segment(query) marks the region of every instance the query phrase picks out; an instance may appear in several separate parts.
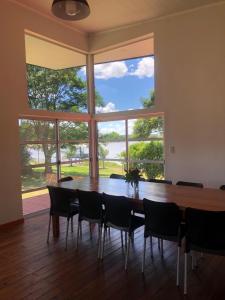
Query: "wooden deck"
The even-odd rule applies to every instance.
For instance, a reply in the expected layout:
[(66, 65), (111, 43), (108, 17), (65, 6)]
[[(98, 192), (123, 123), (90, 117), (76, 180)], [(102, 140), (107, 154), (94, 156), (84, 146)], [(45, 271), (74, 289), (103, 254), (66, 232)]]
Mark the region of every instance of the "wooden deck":
[[(113, 299), (118, 300), (122, 299), (137, 300), (149, 299), (153, 300), (164, 299), (202, 299), (206, 300), (211, 299), (221, 300), (225, 298), (225, 287), (224, 283), (225, 273), (225, 257), (205, 256), (199, 261), (199, 267), (194, 271), (189, 267), (188, 297), (183, 297), (183, 282), (180, 288), (175, 287), (176, 267), (176, 248), (174, 244), (165, 242), (164, 259), (160, 257), (157, 246), (158, 241), (154, 240), (154, 257), (153, 261), (147, 254), (145, 277), (141, 272), (141, 265), (143, 242), (143, 230), (139, 229), (135, 235), (135, 242), (131, 248), (128, 271), (124, 272), (124, 258), (120, 243), (120, 235), (117, 231), (111, 230), (111, 234), (106, 243), (105, 256), (103, 262), (97, 261), (97, 239), (96, 232), (90, 241), (88, 225), (83, 224), (83, 238), (77, 251), (75, 247), (77, 217), (74, 221), (74, 233), (69, 233), (68, 251), (64, 251), (65, 241), (65, 222), (61, 219), (61, 234), (58, 240), (51, 238), (49, 247), (46, 243), (48, 217), (47, 213), (32, 218), (26, 219), (24, 224), (18, 225), (8, 230), (0, 230), (0, 299), (4, 300), (31, 299), (41, 299), (46, 300), (51, 299), (64, 300), (81, 299), (90, 300), (101, 299), (108, 300)], [(181, 262), (183, 271), (183, 256)], [(149, 247), (147, 253), (149, 254)]]

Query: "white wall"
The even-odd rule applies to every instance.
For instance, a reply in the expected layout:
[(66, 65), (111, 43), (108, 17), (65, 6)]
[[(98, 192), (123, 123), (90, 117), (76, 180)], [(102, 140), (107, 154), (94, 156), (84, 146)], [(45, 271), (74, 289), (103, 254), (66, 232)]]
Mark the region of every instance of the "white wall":
[[(175, 182), (179, 180), (187, 180), (201, 182), (206, 186), (215, 187), (225, 183), (225, 5), (198, 10), (194, 12), (161, 21), (155, 32), (156, 56), (157, 98), (159, 102), (159, 109), (165, 111), (166, 125), (166, 156), (167, 162), (166, 175)], [(170, 146), (175, 146), (175, 154), (169, 151)]]
[[(89, 41), (89, 49), (93, 51), (111, 46), (127, 39), (133, 39), (154, 32), (155, 42), (157, 107), (159, 111), (165, 111), (166, 129), (165, 135), (166, 141), (166, 158), (167, 164), (166, 173), (167, 177), (173, 180), (190, 180), (203, 182), (207, 186), (212, 186), (216, 187), (225, 182), (225, 26), (225, 5), (215, 5), (188, 13), (138, 25), (135, 29), (131, 27), (115, 32), (100, 34), (91, 37)], [(0, 99), (1, 103), (0, 134), (1, 143), (0, 154), (0, 167), (1, 171), (0, 180), (0, 224), (22, 218), (22, 211), (20, 189), (20, 173), (19, 140), (17, 120), (20, 114), (29, 112), (27, 101), (25, 67), (24, 28), (82, 50), (88, 50), (88, 40), (85, 36), (50, 20), (7, 1), (2, 0), (0, 14), (1, 23), (0, 30), (1, 37), (0, 74)], [(175, 147), (174, 155), (168, 151), (170, 145)]]
[(27, 100), (26, 81), (25, 47), (24, 40), (24, 29), (29, 30), (60, 42), (82, 50), (87, 51), (87, 41), (86, 36), (55, 23), (48, 19), (35, 14), (31, 11), (27, 10), (20, 6), (12, 3), (5, 0), (1, 0), (0, 21), (1, 19), (0, 34), (1, 38), (0, 53), (0, 100), (1, 104), (0, 131), (0, 138), (1, 142), (0, 155), (0, 224), (10, 222), (22, 218), (21, 186), (20, 179), (20, 164), (18, 118), (21, 113), (29, 113)]
[[(131, 40), (150, 33), (154, 33), (155, 56), (156, 100), (156, 110), (165, 112), (166, 166), (166, 177), (174, 182), (178, 180), (197, 181), (209, 187), (217, 187), (225, 183), (225, 4), (217, 4), (164, 18), (153, 21), (149, 21), (133, 26), (110, 32), (98, 33), (90, 37), (89, 46), (91, 51), (98, 52), (100, 48), (107, 49), (125, 40)], [(175, 146), (175, 153), (169, 153), (170, 146)]]

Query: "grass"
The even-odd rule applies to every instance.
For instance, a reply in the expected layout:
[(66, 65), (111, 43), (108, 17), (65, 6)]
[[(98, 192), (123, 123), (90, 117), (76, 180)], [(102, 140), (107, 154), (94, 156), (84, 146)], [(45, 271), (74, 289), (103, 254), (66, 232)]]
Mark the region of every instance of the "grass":
[[(56, 168), (54, 165), (52, 168), (52, 173), (45, 175), (44, 172), (44, 167), (37, 168), (33, 169), (33, 173), (31, 175), (23, 176), (22, 177), (22, 187), (23, 191), (30, 190), (28, 189), (33, 189), (46, 186), (48, 184), (56, 181)], [(64, 165), (61, 166), (61, 175), (62, 177), (69, 176), (89, 176), (89, 166), (88, 162), (84, 162), (80, 163), (76, 163), (76, 164), (72, 166)], [(113, 173), (119, 174), (123, 174), (123, 165), (115, 162), (105, 162), (104, 165), (104, 169), (102, 163), (103, 162), (100, 162), (99, 169), (99, 175), (102, 177), (108, 177)]]

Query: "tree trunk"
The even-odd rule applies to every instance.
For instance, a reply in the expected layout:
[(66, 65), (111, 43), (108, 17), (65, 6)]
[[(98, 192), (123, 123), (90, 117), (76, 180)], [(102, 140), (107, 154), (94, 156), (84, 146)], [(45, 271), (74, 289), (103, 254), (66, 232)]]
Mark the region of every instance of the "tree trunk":
[(42, 146), (45, 158), (45, 169), (44, 174), (46, 175), (50, 173), (52, 173), (52, 166), (50, 165), (51, 161), (52, 153), (51, 145), (50, 144), (50, 148), (49, 150), (48, 145), (44, 144), (42, 144)]

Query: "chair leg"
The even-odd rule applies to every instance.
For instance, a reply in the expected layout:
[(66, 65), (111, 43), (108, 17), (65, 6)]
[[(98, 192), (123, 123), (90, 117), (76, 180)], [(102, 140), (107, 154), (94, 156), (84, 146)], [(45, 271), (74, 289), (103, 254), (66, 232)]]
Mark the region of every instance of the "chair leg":
[(82, 241), (82, 223), (81, 220), (79, 226), (80, 224), (80, 238)]
[(128, 243), (126, 251), (125, 264), (125, 272), (127, 270), (127, 266), (129, 255), (130, 242), (131, 238), (130, 233), (128, 236)]
[(92, 232), (91, 223), (89, 221), (89, 226), (90, 236), (91, 241), (92, 239)]
[(49, 219), (48, 230), (47, 239), (47, 243), (49, 243), (49, 239), (51, 224), (51, 215), (49, 215)]
[(180, 267), (180, 248), (178, 245), (177, 254), (177, 272), (176, 281), (176, 285), (179, 286), (179, 281)]
[(152, 236), (150, 236), (150, 244), (151, 254), (151, 258), (153, 258), (153, 247), (152, 240)]
[(101, 254), (101, 243), (102, 229), (102, 225), (98, 224), (98, 260), (100, 258)]
[(103, 239), (102, 248), (101, 255), (101, 259), (103, 259), (104, 252), (105, 242), (105, 237), (107, 233), (107, 229), (105, 226), (104, 230)]
[(124, 245), (123, 244), (123, 231), (122, 230), (120, 231), (121, 235), (121, 241), (122, 249)]
[(125, 232), (125, 249), (127, 249), (127, 232)]
[(142, 268), (142, 273), (144, 273), (145, 262), (146, 248), (146, 238), (144, 238), (144, 246), (143, 253)]
[(160, 239), (158, 237), (158, 248), (160, 251)]
[(73, 215), (71, 218), (71, 232), (73, 232)]
[(188, 294), (187, 293), (187, 254), (185, 251), (184, 258), (184, 295)]
[(67, 250), (67, 245), (68, 237), (69, 223), (69, 219), (67, 219), (67, 223), (66, 232), (66, 243), (65, 250)]
[(79, 240), (80, 230), (81, 226), (80, 225), (81, 221), (78, 220), (77, 234), (77, 239), (76, 248), (78, 249)]
[(163, 257), (163, 239), (159, 240), (161, 241), (161, 246), (160, 244), (161, 250), (161, 257)]

